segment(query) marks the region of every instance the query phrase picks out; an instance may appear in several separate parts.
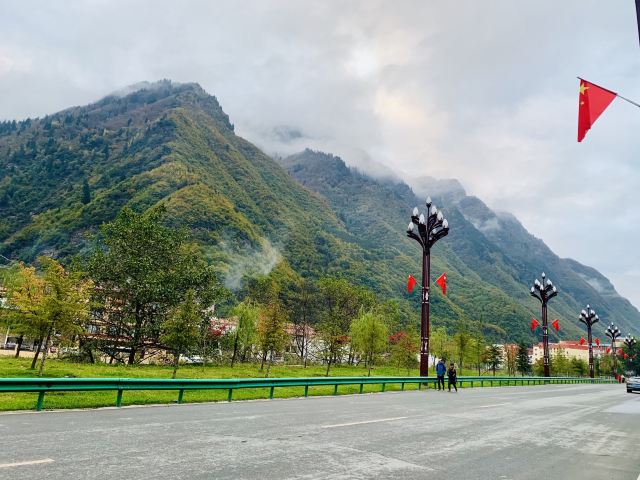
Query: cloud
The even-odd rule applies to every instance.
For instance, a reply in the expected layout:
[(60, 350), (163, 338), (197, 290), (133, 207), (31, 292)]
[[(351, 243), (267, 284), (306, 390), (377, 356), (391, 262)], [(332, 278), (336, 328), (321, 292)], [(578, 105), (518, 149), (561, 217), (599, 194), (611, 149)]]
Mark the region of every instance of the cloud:
[(478, 196), (495, 209), (513, 212), (533, 234), (542, 238), (561, 255), (576, 258), (609, 276), (622, 293), (640, 305), (639, 276), (627, 266), (640, 263), (636, 247), (640, 233), (637, 146), (640, 112), (616, 99), (581, 144), (576, 143), (577, 74), (633, 98), (640, 99), (640, 67), (633, 2), (599, 2), (595, 0), (514, 0), (441, 2), (364, 0), (359, 2), (274, 0), (173, 2), (166, 0), (53, 2), (26, 0), (0, 6), (0, 91), (8, 92), (0, 106), (0, 119), (41, 115), (91, 101), (132, 83), (163, 78), (200, 84), (219, 99), (239, 133), (271, 153), (285, 155), (307, 147), (336, 154), (363, 171), (392, 172), (407, 180), (424, 176), (459, 178), (469, 193)]

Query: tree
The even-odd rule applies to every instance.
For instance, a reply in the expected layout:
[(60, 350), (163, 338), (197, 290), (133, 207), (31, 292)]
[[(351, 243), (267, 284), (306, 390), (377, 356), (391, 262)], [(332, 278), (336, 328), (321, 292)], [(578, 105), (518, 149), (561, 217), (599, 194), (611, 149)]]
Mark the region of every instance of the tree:
[(90, 187), (86, 178), (83, 182), (82, 189), (82, 200), (81, 200), (84, 205), (89, 204), (91, 201), (91, 192)]
[(446, 362), (448, 360), (453, 358), (452, 352), (453, 350), (453, 340), (444, 327), (439, 327), (432, 330), (431, 335), (431, 350), (436, 357)]
[(58, 336), (63, 341), (79, 333), (82, 329), (82, 322), (88, 317), (91, 282), (80, 278), (78, 273), (65, 271), (64, 267), (52, 258), (46, 257), (40, 257), (38, 261), (43, 270), (43, 275), (38, 275), (34, 268), (21, 265), (23, 281), (12, 294), (9, 301), (16, 311), (20, 312), (22, 316), (23, 331), (28, 332), (42, 343), (42, 351), (38, 375), (42, 377), (51, 340), (54, 334)]
[(370, 291), (364, 288), (353, 286), (345, 280), (325, 277), (318, 282), (319, 294), (319, 299), (323, 307), (318, 328), (319, 333), (324, 345), (324, 352), (327, 363), (327, 369), (325, 375), (329, 377), (329, 371), (332, 364), (341, 360), (344, 355), (344, 348), (348, 343), (348, 334), (351, 323), (358, 315), (361, 308), (373, 308), (374, 298)]
[(360, 316), (351, 324), (350, 329), (351, 343), (355, 352), (359, 354), (365, 361), (365, 366), (368, 367), (368, 375), (371, 376), (371, 370), (377, 356), (385, 350), (388, 344), (388, 329), (382, 317), (377, 313), (373, 311), (365, 312), (361, 311)]
[(410, 335), (409, 333), (401, 331), (391, 336), (389, 339), (391, 346), (391, 361), (397, 366), (398, 370), (402, 367), (407, 369), (407, 376), (410, 372), (410, 370), (418, 365), (417, 355), (419, 351), (419, 339), (416, 334)]
[(529, 362), (528, 347), (524, 342), (520, 342), (517, 347), (516, 366), (517, 369), (523, 376), (531, 373), (531, 366)]
[(99, 247), (89, 260), (89, 272), (96, 285), (95, 300), (99, 306), (96, 310), (99, 321), (98, 326), (106, 329), (111, 339), (105, 346), (112, 362), (117, 354), (119, 345), (123, 344), (129, 348), (128, 363), (133, 364), (144, 355), (143, 346), (157, 343), (161, 325), (170, 311), (182, 301), (187, 291), (193, 290), (198, 303), (204, 310), (219, 301), (225, 294), (211, 267), (207, 265), (199, 247), (187, 241), (185, 230), (180, 230), (168, 227), (162, 223), (165, 215), (164, 207), (159, 207), (139, 215), (126, 206), (114, 221), (102, 226)]
[(237, 318), (237, 326), (233, 334), (233, 352), (231, 362), (232, 368), (237, 360), (238, 353), (242, 352), (241, 356), (243, 360), (246, 355), (246, 351), (251, 348), (255, 341), (256, 337), (257, 321), (260, 310), (249, 301), (245, 300), (234, 307), (230, 313)]
[(317, 286), (309, 280), (302, 280), (292, 286), (290, 298), (290, 317), (294, 327), (294, 339), (296, 352), (306, 368), (307, 364), (309, 352), (309, 347), (312, 339), (311, 334), (312, 330), (312, 326), (317, 324), (319, 315), (318, 290)]
[(486, 346), (486, 342), (479, 323), (476, 326), (473, 331), (472, 336), (471, 348), (473, 356), (473, 359), (476, 365), (478, 375), (481, 375), (481, 367), (483, 363), (483, 354)]
[(467, 356), (472, 345), (472, 338), (466, 329), (457, 332), (454, 336), (453, 339), (459, 361), (459, 368), (462, 372), (463, 363)]
[(486, 347), (483, 358), (484, 362), (487, 366), (492, 372), (495, 377), (496, 370), (502, 365), (503, 359), (501, 349), (496, 345), (490, 345)]
[(173, 371), (172, 378), (175, 379), (179, 363), (180, 356), (192, 353), (199, 345), (202, 334), (200, 327), (202, 323), (202, 319), (199, 307), (196, 300), (194, 290), (189, 290), (186, 294), (185, 298), (169, 315), (162, 325), (162, 332), (160, 338), (161, 343), (174, 355)]
[(280, 352), (287, 343), (288, 337), (286, 330), (286, 324), (287, 320), (286, 313), (278, 301), (275, 301), (261, 308), (258, 321), (258, 339), (262, 355), (261, 371), (264, 367), (264, 364), (268, 357), (267, 371), (265, 376), (269, 377), (270, 367), (276, 354)]
[(509, 375), (515, 375), (517, 366), (517, 346), (512, 344), (505, 344), (503, 347), (504, 351), (504, 355), (506, 360), (507, 371)]

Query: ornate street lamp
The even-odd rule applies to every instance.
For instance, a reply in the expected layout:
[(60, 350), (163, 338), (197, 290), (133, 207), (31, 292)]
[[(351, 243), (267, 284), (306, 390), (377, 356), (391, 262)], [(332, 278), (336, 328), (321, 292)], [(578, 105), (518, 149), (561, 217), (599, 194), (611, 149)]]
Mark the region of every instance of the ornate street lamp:
[(583, 309), (578, 319), (587, 326), (588, 337), (589, 355), (589, 372), (590, 378), (594, 378), (593, 346), (592, 343), (592, 326), (599, 321), (599, 318), (595, 311), (587, 303), (586, 309)]
[(430, 327), (430, 305), (429, 301), (430, 285), (430, 249), (440, 239), (448, 234), (449, 228), (448, 221), (443, 217), (443, 213), (436, 208), (429, 196), (426, 201), (427, 216), (419, 212), (418, 207), (414, 207), (411, 217), (411, 221), (408, 226), (407, 235), (418, 242), (422, 248), (422, 289), (421, 312), (421, 337), (420, 360), (420, 376), (428, 376), (428, 366)]
[(615, 343), (617, 338), (621, 337), (621, 332), (618, 327), (611, 323), (607, 328), (605, 333), (611, 340), (611, 347), (613, 355), (614, 361), (614, 371), (617, 376), (617, 364), (616, 345)]
[(535, 278), (534, 284), (530, 290), (530, 294), (541, 302), (542, 308), (542, 320), (543, 340), (544, 362), (544, 377), (550, 377), (549, 360), (548, 327), (547, 318), (547, 304), (549, 300), (557, 295), (557, 288), (552, 284), (551, 280), (547, 279), (544, 271), (541, 276), (542, 278), (542, 282)]
[(628, 349), (630, 349), (635, 345), (636, 341), (636, 340), (632, 335), (628, 335), (624, 340), (624, 342)]

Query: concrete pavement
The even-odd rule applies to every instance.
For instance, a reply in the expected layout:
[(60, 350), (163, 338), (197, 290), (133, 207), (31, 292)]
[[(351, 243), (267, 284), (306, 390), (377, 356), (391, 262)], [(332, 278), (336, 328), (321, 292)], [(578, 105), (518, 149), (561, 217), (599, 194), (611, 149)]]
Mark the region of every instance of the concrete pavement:
[(33, 413), (0, 414), (0, 478), (23, 479), (156, 479), (363, 479), (367, 478), (410, 479), (581, 479), (639, 480), (640, 470), (640, 394), (627, 394), (623, 385), (551, 385), (544, 386), (465, 389), (456, 394), (430, 390), (301, 399)]

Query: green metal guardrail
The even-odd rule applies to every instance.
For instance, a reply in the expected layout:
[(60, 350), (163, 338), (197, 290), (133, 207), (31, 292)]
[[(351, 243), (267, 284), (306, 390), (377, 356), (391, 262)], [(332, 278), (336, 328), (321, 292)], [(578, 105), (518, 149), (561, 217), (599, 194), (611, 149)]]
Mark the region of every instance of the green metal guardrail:
[[(403, 391), (406, 384), (417, 384), (419, 389), (423, 386), (436, 385), (436, 378), (432, 377), (314, 377), (310, 378), (253, 378), (231, 379), (158, 379), (124, 378), (0, 378), (0, 392), (24, 393), (31, 392), (38, 393), (36, 411), (42, 411), (46, 392), (79, 391), (116, 391), (116, 408), (122, 405), (122, 398), (124, 390), (173, 390), (178, 391), (177, 403), (182, 403), (184, 390), (228, 390), (227, 401), (232, 401), (233, 390), (247, 388), (269, 388), (269, 398), (273, 399), (275, 387), (304, 387), (304, 396), (308, 398), (310, 386), (334, 386), (333, 394), (337, 395), (339, 385), (360, 385), (359, 393), (363, 393), (365, 385), (380, 385), (383, 393), (387, 384), (400, 384)], [(458, 386), (463, 387), (502, 385), (524, 385), (595, 383), (617, 383), (612, 379), (594, 379), (578, 377), (458, 377)]]

